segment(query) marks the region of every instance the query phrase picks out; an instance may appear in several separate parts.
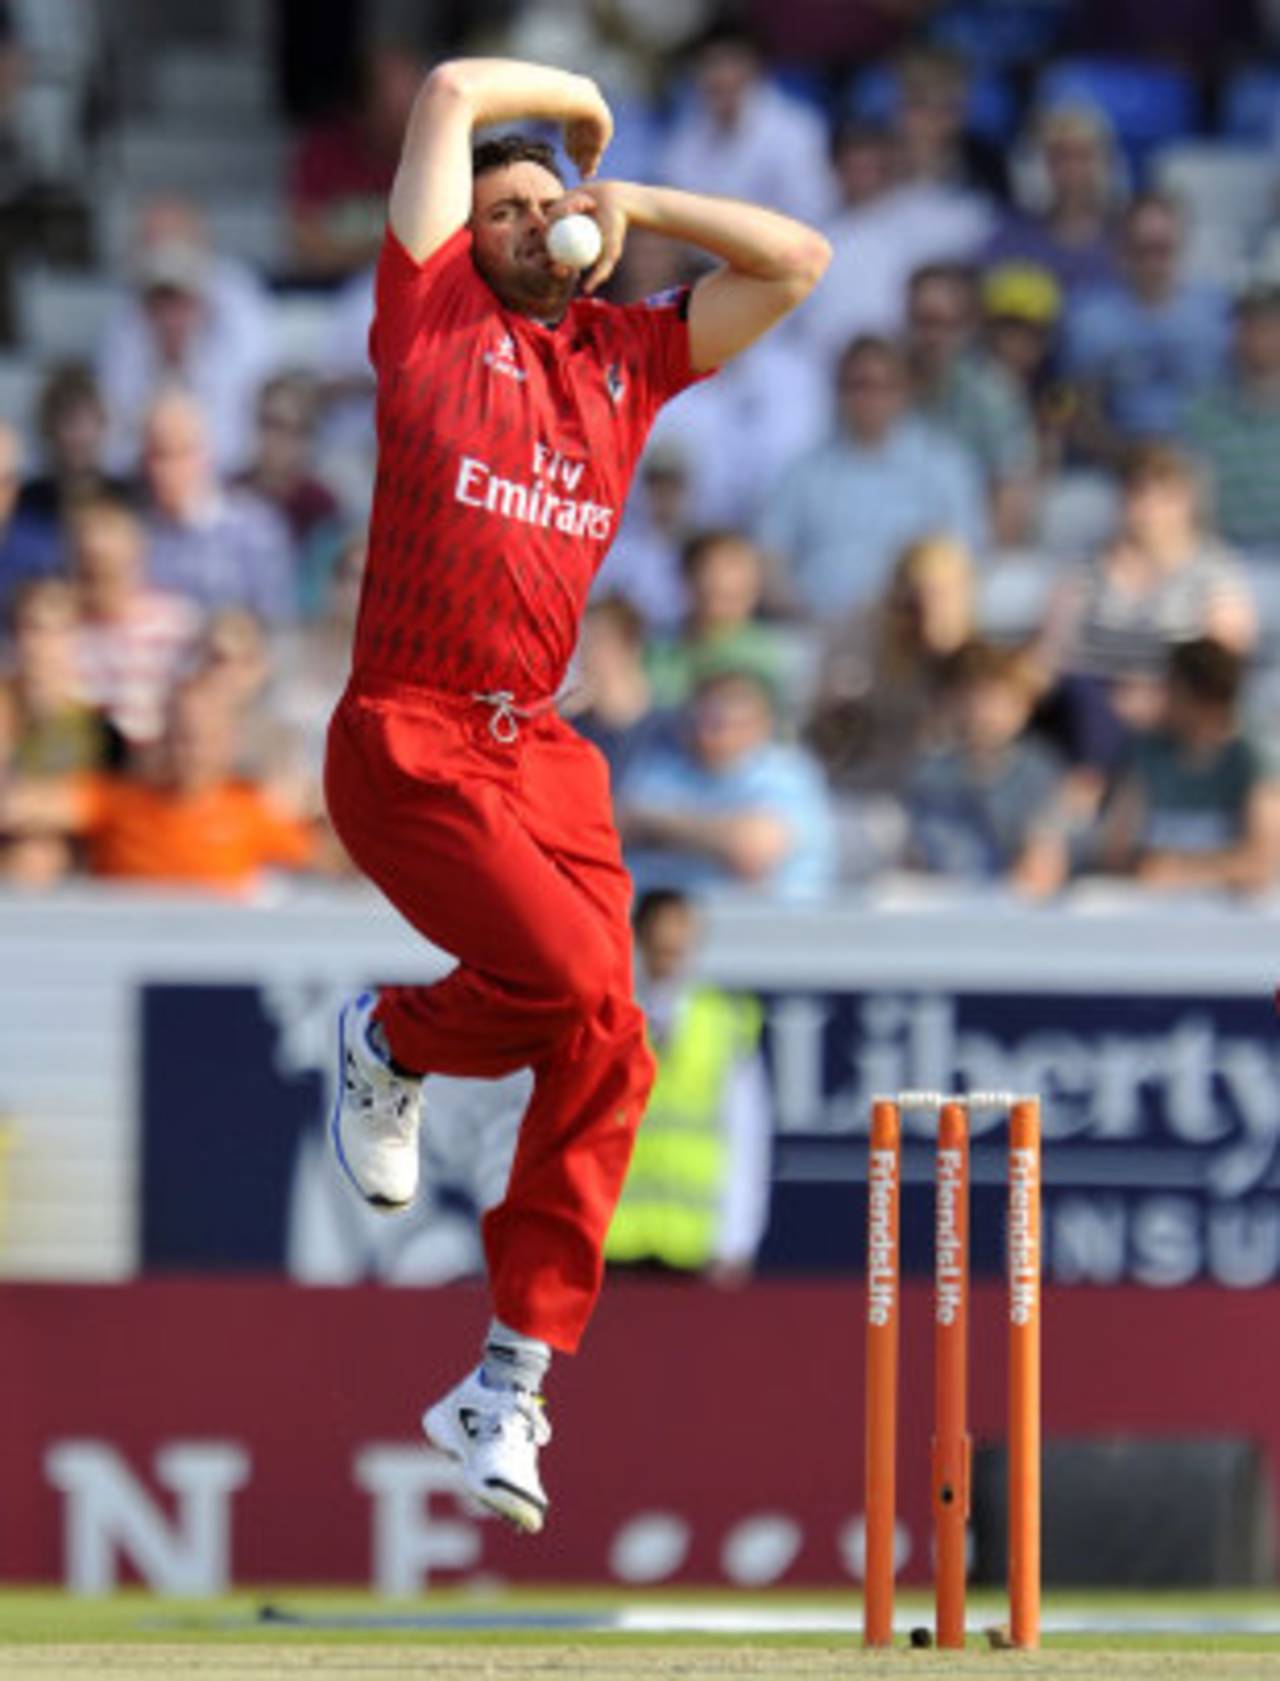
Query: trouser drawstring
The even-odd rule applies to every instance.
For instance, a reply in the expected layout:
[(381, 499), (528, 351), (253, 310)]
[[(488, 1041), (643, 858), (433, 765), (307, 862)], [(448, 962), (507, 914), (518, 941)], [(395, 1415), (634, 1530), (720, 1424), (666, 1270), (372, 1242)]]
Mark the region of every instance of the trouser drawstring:
[(530, 719), (549, 709), (552, 703), (548, 701), (533, 707), (523, 707), (517, 704), (512, 691), (501, 690), (489, 692), (474, 692), (472, 698), (479, 703), (492, 708), (488, 723), (489, 731), (496, 741), (510, 745), (518, 739), (520, 728), (520, 721)]

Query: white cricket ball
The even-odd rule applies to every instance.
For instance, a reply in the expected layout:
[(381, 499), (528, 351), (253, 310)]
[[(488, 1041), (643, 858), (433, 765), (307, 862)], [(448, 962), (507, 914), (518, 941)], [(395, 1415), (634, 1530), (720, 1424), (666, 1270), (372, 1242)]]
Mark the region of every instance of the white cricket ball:
[(548, 232), (546, 240), (547, 250), (555, 262), (576, 269), (583, 269), (593, 264), (599, 257), (602, 247), (602, 237), (599, 225), (591, 215), (582, 213), (571, 213), (555, 221)]

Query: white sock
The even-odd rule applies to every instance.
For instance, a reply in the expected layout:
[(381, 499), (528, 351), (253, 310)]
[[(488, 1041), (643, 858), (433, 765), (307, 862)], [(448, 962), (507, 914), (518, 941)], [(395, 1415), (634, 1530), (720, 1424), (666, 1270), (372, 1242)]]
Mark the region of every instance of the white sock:
[(496, 1318), (491, 1323), (486, 1339), (480, 1380), (488, 1387), (526, 1390), (534, 1394), (539, 1392), (551, 1362), (551, 1350), (548, 1344), (515, 1331)]

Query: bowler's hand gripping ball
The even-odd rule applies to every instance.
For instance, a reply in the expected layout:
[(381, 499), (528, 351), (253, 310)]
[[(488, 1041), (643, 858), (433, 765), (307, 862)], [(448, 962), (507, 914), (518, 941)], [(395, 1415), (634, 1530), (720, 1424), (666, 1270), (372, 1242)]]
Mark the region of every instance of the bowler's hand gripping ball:
[(579, 270), (592, 265), (599, 257), (602, 247), (602, 237), (599, 225), (592, 215), (581, 213), (572, 213), (555, 221), (548, 232), (546, 240), (547, 250), (555, 262)]

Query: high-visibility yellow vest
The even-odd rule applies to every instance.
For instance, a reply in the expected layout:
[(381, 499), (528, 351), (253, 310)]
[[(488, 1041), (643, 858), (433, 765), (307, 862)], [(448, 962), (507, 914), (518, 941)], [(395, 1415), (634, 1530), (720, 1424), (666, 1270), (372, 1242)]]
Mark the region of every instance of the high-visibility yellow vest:
[(650, 1045), (657, 1062), (656, 1081), (638, 1134), (629, 1172), (605, 1245), (606, 1260), (617, 1262), (656, 1260), (678, 1269), (699, 1270), (713, 1258), (727, 1156), (720, 1118), (727, 1081), (735, 1062), (758, 1047), (761, 1025), (760, 1007), (754, 1002), (707, 987), (695, 989), (679, 1013), (670, 1039), (661, 1046)]

